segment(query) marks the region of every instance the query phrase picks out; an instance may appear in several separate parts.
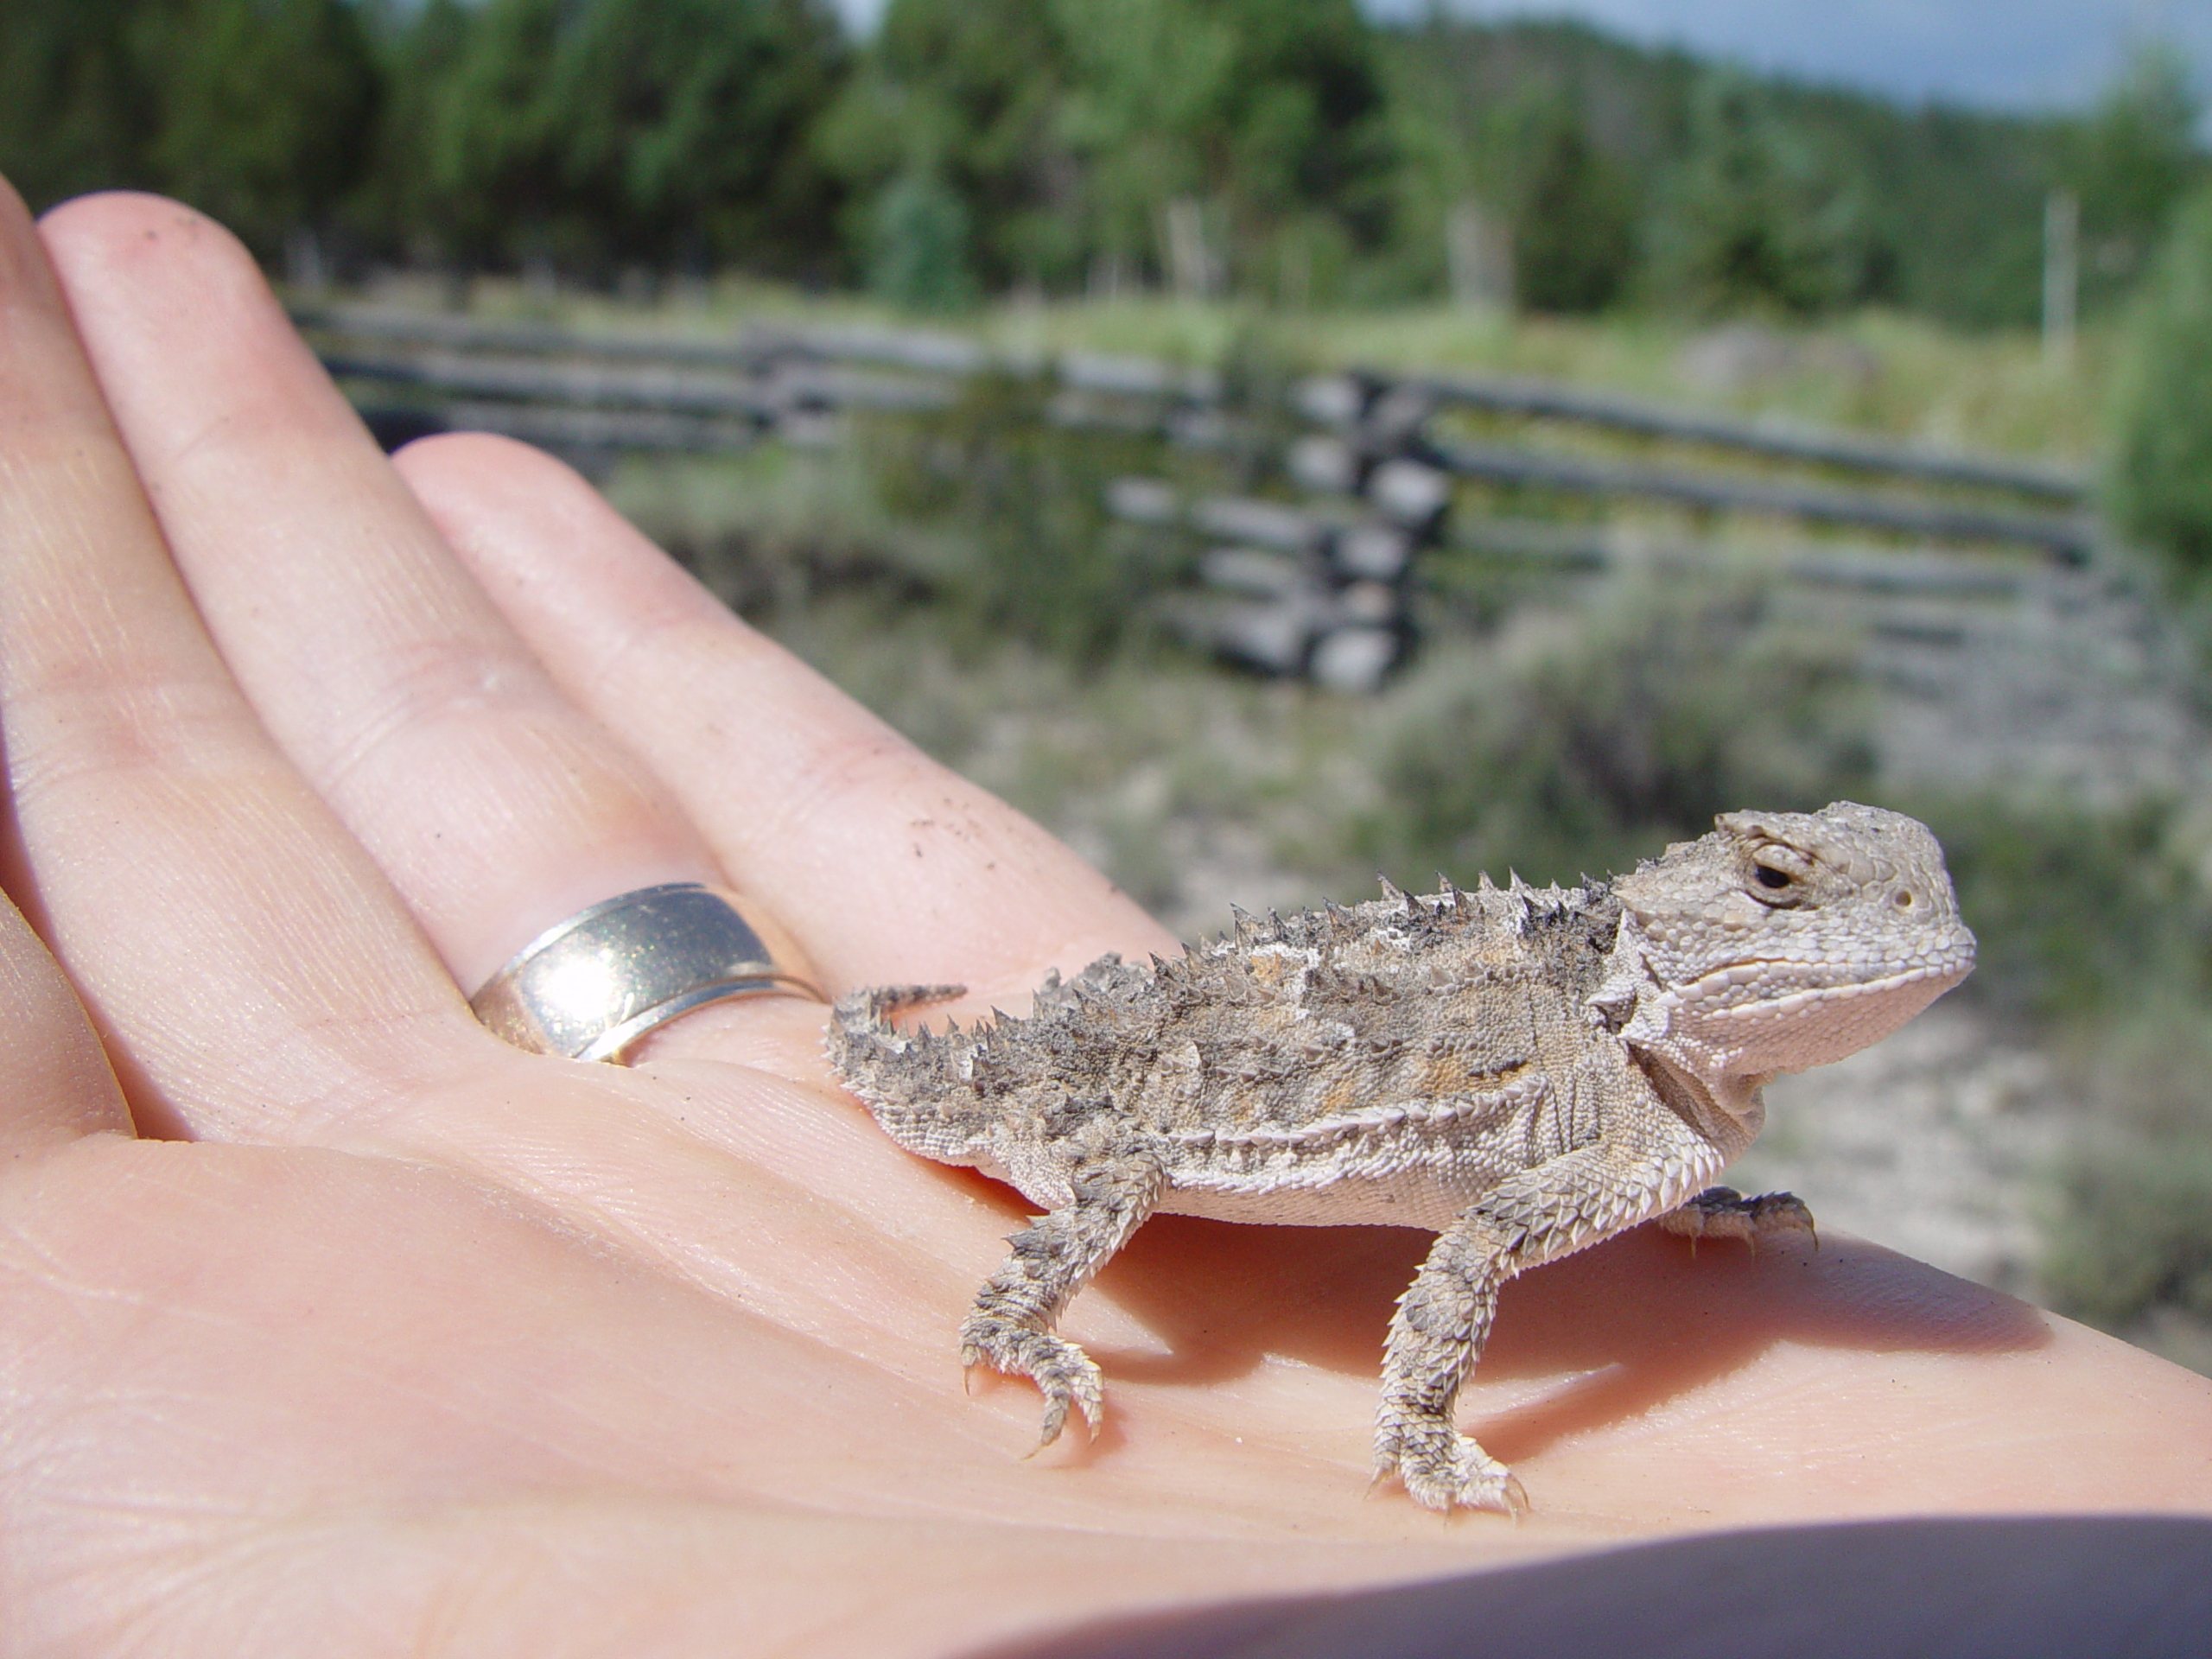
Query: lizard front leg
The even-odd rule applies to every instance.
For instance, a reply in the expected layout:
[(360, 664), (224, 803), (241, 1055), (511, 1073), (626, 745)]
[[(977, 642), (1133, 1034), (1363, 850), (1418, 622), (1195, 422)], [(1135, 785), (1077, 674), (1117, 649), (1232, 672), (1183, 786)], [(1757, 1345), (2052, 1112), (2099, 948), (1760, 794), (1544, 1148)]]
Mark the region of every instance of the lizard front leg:
[(1395, 1471), (1410, 1496), (1426, 1507), (1445, 1510), (1461, 1505), (1518, 1514), (1528, 1507), (1525, 1493), (1511, 1472), (1453, 1425), (1453, 1408), (1460, 1387), (1488, 1338), (1500, 1288), (1513, 1272), (1525, 1231), (1502, 1225), (1478, 1207), (1440, 1234), (1418, 1274), (1400, 1299), (1389, 1332), (1375, 1440), (1376, 1479)]
[(1389, 1332), (1375, 1444), (1376, 1478), (1395, 1471), (1415, 1501), (1439, 1510), (1464, 1506), (1517, 1514), (1528, 1506), (1521, 1484), (1509, 1470), (1454, 1427), (1453, 1410), (1459, 1391), (1487, 1340), (1503, 1284), (1520, 1271), (1590, 1245), (1649, 1217), (1669, 1203), (1668, 1187), (1700, 1166), (1717, 1173), (1719, 1154), (1678, 1116), (1661, 1105), (1629, 1099), (1617, 1103), (1607, 1135), (1522, 1173), (1478, 1199), (1440, 1235), (1398, 1306)]
[(1817, 1249), (1818, 1236), (1809, 1208), (1793, 1194), (1783, 1192), (1746, 1198), (1732, 1187), (1716, 1186), (1706, 1189), (1675, 1210), (1659, 1217), (1656, 1224), (1661, 1230), (1689, 1238), (1693, 1245), (1705, 1238), (1741, 1239), (1755, 1251), (1759, 1239), (1785, 1234), (1809, 1235)]
[(1072, 1406), (1095, 1433), (1103, 1407), (1098, 1367), (1077, 1346), (1052, 1333), (1052, 1327), (1074, 1294), (1120, 1249), (1154, 1210), (1166, 1185), (1162, 1165), (1151, 1153), (1135, 1152), (1079, 1161), (1070, 1173), (1072, 1202), (1042, 1217), (1008, 1240), (1012, 1254), (981, 1292), (960, 1330), (963, 1367), (986, 1363), (1001, 1373), (1029, 1377), (1046, 1400), (1039, 1449), (1058, 1439)]

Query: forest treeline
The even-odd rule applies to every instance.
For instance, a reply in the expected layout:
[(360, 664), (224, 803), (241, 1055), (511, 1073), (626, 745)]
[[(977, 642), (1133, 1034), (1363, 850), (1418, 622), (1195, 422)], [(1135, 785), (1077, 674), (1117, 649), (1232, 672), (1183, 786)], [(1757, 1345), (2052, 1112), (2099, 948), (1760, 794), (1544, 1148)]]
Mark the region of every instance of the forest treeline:
[(2129, 287), (2201, 167), (2193, 104), (2177, 59), (2148, 49), (2090, 113), (2060, 118), (1921, 107), (1729, 69), (1564, 23), (1370, 22), (1351, 0), (892, 0), (873, 39), (852, 41), (822, 0), (0, 0), (0, 167), (36, 206), (113, 185), (168, 191), (221, 217), (267, 258), (553, 270), (575, 280), (736, 269), (828, 285), (867, 283), (906, 306), (944, 308), (1015, 287), (1058, 293), (1160, 283), (1292, 304), (1384, 302), (1487, 292), (1539, 310), (1592, 311), (1626, 304), (1811, 315), (1882, 302), (1973, 327), (2031, 323), (2041, 308), (2045, 204), (2055, 189), (2079, 200), (2083, 304), (2092, 308)]

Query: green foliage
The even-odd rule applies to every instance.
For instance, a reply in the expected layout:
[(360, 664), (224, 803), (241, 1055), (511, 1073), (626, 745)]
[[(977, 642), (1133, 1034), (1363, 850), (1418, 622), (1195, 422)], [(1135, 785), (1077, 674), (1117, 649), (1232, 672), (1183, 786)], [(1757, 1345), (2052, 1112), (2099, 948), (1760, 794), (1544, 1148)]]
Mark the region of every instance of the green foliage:
[(2193, 199), (2180, 215), (2132, 327), (2127, 362), (2120, 379), (2105, 484), (2114, 521), (2128, 534), (2160, 550), (2183, 584), (2196, 585), (2212, 572), (2212, 189)]
[(1831, 95), (1820, 105), (1823, 128), (1846, 136), (1821, 142), (1849, 146), (1878, 239), (1872, 285), (1886, 301), (1924, 315), (1971, 328), (2034, 327), (2041, 318), (2044, 216), (2055, 143), (2050, 123), (1929, 105), (1909, 113), (1859, 105)]
[(1095, 432), (1075, 432), (1047, 416), (1048, 383), (1014, 375), (979, 378), (947, 414), (927, 422), (886, 423), (872, 435), (880, 505), (891, 517), (938, 528), (963, 554), (940, 574), (940, 586), (957, 620), (977, 636), (1010, 634), (1084, 664), (1095, 664), (1144, 635), (1154, 595), (1176, 574), (1171, 556), (1146, 538), (1113, 532), (1103, 507), (1108, 481), (1152, 458), (1141, 438), (1120, 447)]
[(152, 184), (145, 153), (157, 127), (140, 55), (135, 51), (130, 20), (142, 8), (132, 0), (10, 0), (0, 29), (0, 168), (35, 210), (92, 189)]
[(1936, 830), (1963, 906), (1982, 941), (1972, 994), (2007, 1014), (2036, 1020), (2084, 1021), (2125, 1008), (2155, 986), (2187, 996), (2206, 984), (2209, 915), (2194, 879), (2170, 849), (2170, 815), (2154, 805), (2114, 814), (2054, 801), (2033, 806), (1991, 799), (1937, 798), (1902, 804)]
[(898, 176), (884, 189), (877, 201), (869, 263), (869, 286), (879, 297), (900, 308), (918, 312), (956, 312), (970, 307), (978, 296), (968, 261), (968, 215), (964, 205), (935, 172), (918, 168)]
[(1649, 54), (1574, 23), (1470, 24), (1436, 12), (1417, 25), (1381, 32), (1376, 51), (1390, 109), (1396, 155), (1395, 253), (1401, 283), (1408, 292), (1434, 291), (1444, 285), (1446, 223), (1461, 203), (1476, 203), (1511, 226), (1518, 298), (1538, 310), (1592, 310), (1626, 290), (1638, 266), (1639, 196), (1649, 189), (1674, 149), (1688, 64), (1676, 54)]
[(2055, 182), (2082, 195), (2087, 305), (2132, 291), (2174, 202), (2201, 173), (2187, 89), (2172, 55), (2145, 52), (2092, 118), (2074, 122), (1919, 109), (1780, 80), (1709, 76), (1682, 52), (1647, 50), (1573, 23), (1468, 22), (1440, 8), (1407, 23), (1370, 23), (1355, 0), (892, 0), (874, 41), (849, 47), (828, 0), (10, 0), (0, 41), (0, 165), (35, 206), (113, 185), (168, 189), (210, 209), (268, 255), (301, 227), (336, 237), (338, 252), (483, 265), (550, 260), (581, 276), (729, 265), (816, 280), (868, 273), (881, 289), (887, 248), (950, 222), (928, 180), (957, 199), (966, 219), (964, 264), (982, 291), (1166, 278), (1172, 238), (1209, 283), (1294, 305), (1433, 299), (1446, 289), (1446, 224), (1469, 202), (1511, 225), (1522, 300), (1537, 311), (1588, 311), (1625, 301), (1817, 313), (1873, 299), (1973, 327), (2032, 325), (2039, 309), (2042, 203)]
[(1735, 72), (1713, 72), (1702, 79), (1692, 109), (1692, 142), (1658, 236), (1658, 284), (1700, 309), (1721, 313), (1767, 308), (1800, 315), (1821, 314), (1874, 296), (1879, 264), (1862, 198), (1849, 180), (1758, 83)]
[(1232, 211), (1262, 222), (1306, 208), (1331, 208), (1367, 235), (1378, 232), (1380, 175), (1390, 162), (1381, 118), (1382, 91), (1372, 58), (1370, 32), (1353, 0), (1211, 0), (1211, 22), (1226, 29), (1236, 47), (1218, 97), (1193, 136), (1205, 161), (1206, 193), (1227, 200)]
[(2189, 86), (2187, 65), (2170, 45), (2146, 43), (2134, 50), (2125, 70), (2074, 136), (2063, 163), (2062, 177), (2079, 193), (2084, 252), (2083, 295), (2091, 305), (2121, 290), (2151, 257), (2177, 204), (2205, 175), (2196, 137), (2199, 109)]
[(709, 259), (765, 269), (802, 270), (830, 254), (831, 191), (806, 142), (810, 126), (837, 87), (844, 51), (834, 17), (817, 0), (489, 0), (470, 22), (430, 111), (424, 157), (442, 231), (461, 251), (480, 258), (540, 256), (598, 270), (625, 263), (701, 265)]
[(0, 40), (0, 164), (35, 207), (88, 190), (124, 186), (158, 188), (192, 202), (223, 220), (265, 255), (280, 247), (288, 229), (327, 222), (362, 173), (380, 87), (359, 8), (335, 0), (11, 0)]
[[(1637, 234), (1618, 293), (1675, 303), (1687, 230), (1678, 215), (1712, 205), (1698, 152), (1712, 135), (1698, 108), (1710, 85), (1697, 62), (1679, 51), (1644, 49), (1574, 22), (1471, 22), (1438, 13), (1414, 24), (1377, 31), (1377, 48), (1399, 153), (1389, 293), (1433, 294), (1444, 285), (1443, 225), (1453, 202), (1471, 198), (1509, 217), (1524, 248), (1554, 230), (1529, 213), (1550, 107), (1568, 111), (1592, 148), (1624, 183)], [(2043, 204), (2059, 150), (2060, 123), (1931, 106), (1909, 111), (1875, 98), (1766, 79), (1755, 83), (1768, 170), (1779, 175), (1777, 199), (1784, 221), (1803, 210), (1829, 215), (1808, 228), (1784, 222), (1774, 238), (1785, 280), (1755, 286), (1755, 305), (1801, 308), (1808, 254), (1816, 306), (1838, 285), (1819, 266), (1840, 252), (1844, 288), (1967, 327), (2032, 326), (2039, 313)]]
[(1624, 291), (1633, 271), (1636, 250), (1636, 208), (1628, 173), (1593, 143), (1580, 117), (1570, 105), (1554, 105), (1539, 125), (1515, 223), (1516, 296), (1522, 304), (1539, 311), (1579, 314), (1602, 310)]
[(1160, 211), (1171, 198), (1200, 196), (1209, 182), (1201, 140), (1236, 75), (1238, 43), (1225, 19), (1200, 11), (1190, 0), (1104, 0), (1097, 5), (1060, 0), (1052, 6), (1072, 84), (1060, 120), (1079, 184), (1074, 203), (1085, 227), (1085, 254), (1093, 258), (1103, 256), (1141, 268), (1155, 257)]
[(163, 188), (221, 220), (265, 256), (282, 245), (285, 232), (323, 219), (363, 174), (379, 88), (359, 10), (339, 0), (185, 0), (179, 6), (141, 12), (146, 60), (162, 66), (155, 87), (158, 125), (147, 155)]
[(346, 228), (374, 251), (427, 265), (455, 251), (442, 235), (441, 203), (429, 168), (429, 143), (434, 120), (448, 78), (465, 44), (474, 10), (459, 0), (425, 0), (405, 16), (379, 10), (371, 37), (385, 93), (368, 176), (346, 205)]
[(1351, 0), (1061, 0), (1057, 9), (1079, 79), (1068, 118), (1090, 181), (1087, 203), (1101, 245), (1135, 253), (1149, 245), (1157, 213), (1173, 195), (1192, 195), (1218, 204), (1230, 221), (1232, 259), (1244, 257), (1283, 219), (1313, 211), (1337, 215), (1361, 236), (1375, 232), (1381, 175), (1388, 160), (1368, 30)]
[(1363, 832), (1368, 849), (1388, 867), (1418, 880), (1434, 869), (1463, 880), (1510, 868), (1540, 880), (1625, 869), (1666, 842), (1703, 834), (1716, 812), (1747, 806), (1812, 809), (1864, 782), (1871, 759), (1855, 715), (1849, 662), (1834, 648), (1762, 627), (1764, 603), (1756, 591), (1677, 589), (1631, 593), (1567, 631), (1464, 660), (1439, 652), (1406, 690), (1395, 729), (1386, 734), (1380, 779), (1392, 807)]
[[(872, 212), (902, 177), (937, 178), (957, 196), (969, 221), (970, 256), (988, 282), (1065, 277), (1078, 262), (1080, 230), (1072, 221), (1072, 157), (1063, 133), (1064, 52), (1052, 8), (1033, 0), (897, 0), (882, 17), (876, 39), (824, 124), (822, 147), (830, 163)], [(880, 227), (871, 216), (853, 227), (859, 240), (874, 239)]]
[(2143, 1008), (2084, 1055), (2082, 1068), (2088, 1120), (2093, 1126), (2062, 1168), (2040, 1274), (2044, 1290), (2059, 1310), (2110, 1329), (2125, 1328), (2157, 1306), (2176, 1306), (2202, 1319), (2212, 1319), (2212, 1024), (2199, 1003), (2170, 997)]
[(1279, 259), (1284, 227), (1319, 216), (1369, 243), (1381, 232), (1388, 155), (1368, 29), (1349, 0), (893, 0), (862, 71), (827, 127), (827, 147), (854, 188), (872, 199), (891, 181), (917, 169), (934, 170), (965, 202), (972, 216), (976, 265), (986, 281), (1070, 284), (1105, 263), (1138, 270), (1160, 263), (1160, 215), (1169, 200), (1185, 196), (1210, 204), (1231, 268), (1262, 273)]

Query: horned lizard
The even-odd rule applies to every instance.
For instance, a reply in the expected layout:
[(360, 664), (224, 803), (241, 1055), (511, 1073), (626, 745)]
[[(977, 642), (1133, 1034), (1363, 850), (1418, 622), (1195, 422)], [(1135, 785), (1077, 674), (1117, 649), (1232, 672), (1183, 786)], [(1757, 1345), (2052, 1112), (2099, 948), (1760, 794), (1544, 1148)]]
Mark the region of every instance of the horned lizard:
[(1259, 921), (1240, 914), (1233, 933), (1148, 966), (1106, 955), (1070, 982), (1049, 976), (1027, 1016), (909, 1033), (892, 1022), (900, 1009), (961, 994), (952, 986), (861, 989), (837, 1001), (827, 1045), (836, 1070), (893, 1139), (915, 1153), (1005, 1179), (1047, 1212), (1020, 1234), (960, 1328), (963, 1362), (1032, 1378), (1046, 1397), (1043, 1443), (1057, 1438), (1071, 1408), (1095, 1428), (1102, 1406), (1096, 1365), (1052, 1328), (1070, 1300), (1155, 1211), (1289, 1224), (1401, 1224), (1440, 1234), (1389, 1327), (1374, 1460), (1425, 1506), (1522, 1510), (1521, 1484), (1452, 1422), (1455, 1397), (1487, 1338), (1501, 1285), (1515, 1274), (1649, 1220), (1694, 1237), (1809, 1230), (1809, 1212), (1789, 1193), (1748, 1199), (1711, 1184), (1762, 1128), (1765, 1080), (1837, 1059), (1885, 1036), (1968, 973), (1975, 953), (1934, 836), (1913, 818), (1842, 802), (1814, 814), (1738, 812), (1611, 882), (1536, 890), (1520, 882), (1415, 898), (1389, 887), (1384, 899)]

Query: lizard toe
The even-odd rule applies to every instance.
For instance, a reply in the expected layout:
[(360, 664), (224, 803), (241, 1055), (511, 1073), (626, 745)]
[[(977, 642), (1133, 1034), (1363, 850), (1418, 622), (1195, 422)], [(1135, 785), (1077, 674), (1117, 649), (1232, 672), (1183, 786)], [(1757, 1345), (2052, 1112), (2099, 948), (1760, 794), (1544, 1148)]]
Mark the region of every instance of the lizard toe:
[(984, 1363), (1001, 1373), (1028, 1378), (1044, 1395), (1046, 1406), (1035, 1452), (1052, 1444), (1060, 1436), (1071, 1409), (1079, 1414), (1089, 1432), (1095, 1436), (1103, 1414), (1103, 1378), (1095, 1363), (1077, 1346), (1052, 1334), (980, 1316), (973, 1315), (963, 1328), (962, 1363), (969, 1369)]
[(1446, 1427), (1443, 1432), (1394, 1436), (1389, 1443), (1377, 1440), (1376, 1477), (1378, 1481), (1394, 1469), (1409, 1496), (1424, 1507), (1446, 1513), (1459, 1508), (1493, 1511), (1517, 1518), (1529, 1509), (1525, 1488), (1507, 1466), (1488, 1454), (1474, 1440)]

